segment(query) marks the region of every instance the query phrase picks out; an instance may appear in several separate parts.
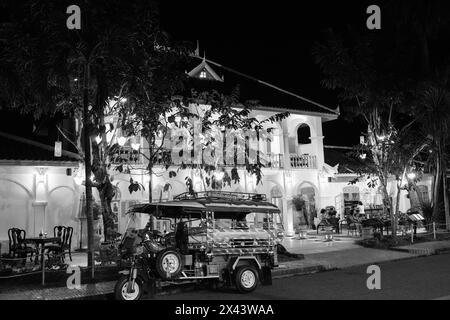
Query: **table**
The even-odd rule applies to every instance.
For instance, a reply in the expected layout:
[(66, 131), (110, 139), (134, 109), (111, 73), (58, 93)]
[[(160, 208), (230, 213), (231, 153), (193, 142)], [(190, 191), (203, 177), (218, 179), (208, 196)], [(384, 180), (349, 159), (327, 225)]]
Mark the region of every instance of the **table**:
[(41, 257), (41, 263), (42, 263), (44, 255), (44, 248), (45, 244), (50, 243), (60, 242), (60, 238), (58, 237), (31, 237), (25, 239), (25, 242), (32, 243), (36, 245), (37, 252), (35, 253), (37, 254), (36, 259), (36, 265), (38, 261), (39, 263), (39, 254)]
[(57, 242), (58, 243), (62, 240), (58, 237), (30, 237), (32, 238), (27, 238), (26, 237), (25, 242), (34, 243), (36, 246), (37, 251), (36, 254), (36, 258), (35, 263), (36, 265), (39, 261), (39, 254), (41, 257), (41, 261), (42, 281), (42, 285), (45, 285), (45, 256), (44, 258), (45, 244), (48, 243), (53, 243)]

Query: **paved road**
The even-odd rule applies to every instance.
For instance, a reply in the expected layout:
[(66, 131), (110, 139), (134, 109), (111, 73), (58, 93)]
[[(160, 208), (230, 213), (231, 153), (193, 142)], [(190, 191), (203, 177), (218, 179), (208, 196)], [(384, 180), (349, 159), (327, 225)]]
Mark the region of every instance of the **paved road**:
[(244, 299), (257, 300), (314, 299), (314, 300), (335, 299), (355, 300), (386, 299), (390, 300), (403, 299), (411, 300), (418, 299), (432, 299), (441, 298), (450, 299), (450, 254), (379, 264), (381, 271), (381, 290), (368, 290), (366, 284), (369, 275), (366, 273), (367, 267), (357, 267), (309, 275), (275, 279), (272, 286), (260, 287), (253, 293), (245, 295), (239, 294), (232, 290), (216, 292), (204, 290), (182, 293), (169, 296), (157, 296), (157, 300), (177, 299), (182, 300), (199, 299), (197, 300), (221, 299), (240, 300)]

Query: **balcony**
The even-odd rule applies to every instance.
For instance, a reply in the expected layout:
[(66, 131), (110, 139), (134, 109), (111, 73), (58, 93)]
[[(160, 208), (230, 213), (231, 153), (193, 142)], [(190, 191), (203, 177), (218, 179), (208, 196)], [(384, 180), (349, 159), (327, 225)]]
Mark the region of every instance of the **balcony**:
[[(284, 167), (284, 158), (282, 154), (268, 154), (266, 158), (265, 156), (265, 161), (261, 160), (264, 164), (265, 168), (270, 168), (275, 169)], [(178, 164), (174, 164), (171, 158), (171, 153), (170, 151), (166, 151), (162, 153), (160, 157), (156, 160), (155, 165), (164, 165), (168, 164), (177, 166), (176, 165)], [(230, 167), (234, 167), (234, 165), (229, 164), (231, 165), (226, 165), (224, 166)], [(242, 164), (237, 166), (245, 166)]]
[(317, 167), (316, 156), (308, 155), (304, 155), (290, 154), (290, 162), (291, 168), (296, 169), (317, 169)]
[(270, 154), (268, 157), (268, 164), (265, 166), (268, 168), (283, 168), (284, 165), (283, 160), (283, 155), (281, 154)]
[(140, 151), (135, 150), (130, 147), (126, 146), (125, 146), (117, 150), (114, 154), (110, 156), (110, 160), (112, 164), (126, 164), (124, 163), (131, 165), (142, 165), (144, 164), (143, 157), (139, 152)]

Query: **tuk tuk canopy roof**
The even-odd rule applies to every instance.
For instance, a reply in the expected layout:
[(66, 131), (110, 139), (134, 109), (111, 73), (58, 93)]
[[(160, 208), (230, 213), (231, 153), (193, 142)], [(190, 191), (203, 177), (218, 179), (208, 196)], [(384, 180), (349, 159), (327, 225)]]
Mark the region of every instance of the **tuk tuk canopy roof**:
[(278, 207), (271, 203), (266, 201), (258, 200), (241, 199), (222, 197), (214, 197), (200, 197), (192, 199), (188, 199), (180, 197), (172, 201), (147, 204), (139, 204), (131, 207), (130, 212), (152, 214), (158, 217), (167, 217), (171, 218), (180, 217), (202, 217), (207, 211), (213, 211), (216, 219), (234, 219), (253, 212), (260, 213), (280, 213)]

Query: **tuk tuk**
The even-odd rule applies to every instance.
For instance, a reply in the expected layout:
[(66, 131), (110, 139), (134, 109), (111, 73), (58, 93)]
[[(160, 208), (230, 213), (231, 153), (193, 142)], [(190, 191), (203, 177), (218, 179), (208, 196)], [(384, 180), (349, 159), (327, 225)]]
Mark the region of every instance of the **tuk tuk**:
[(126, 300), (140, 299), (143, 293), (151, 290), (150, 286), (165, 281), (176, 283), (207, 281), (227, 286), (234, 286), (242, 293), (251, 292), (257, 288), (259, 281), (264, 285), (271, 285), (271, 269), (278, 265), (276, 245), (279, 240), (277, 227), (274, 223), (274, 215), (281, 212), (274, 204), (267, 202), (265, 195), (261, 194), (208, 191), (196, 193), (184, 193), (167, 202), (140, 204), (130, 207), (130, 213), (148, 214), (149, 220), (144, 230), (128, 229), (121, 241), (122, 258), (130, 262), (128, 269), (121, 271), (122, 275), (115, 287), (116, 298)]

